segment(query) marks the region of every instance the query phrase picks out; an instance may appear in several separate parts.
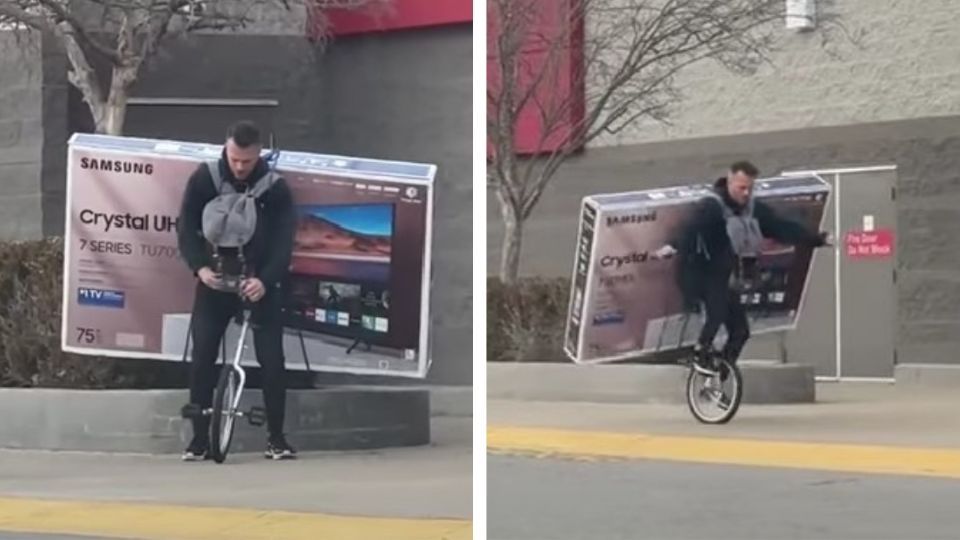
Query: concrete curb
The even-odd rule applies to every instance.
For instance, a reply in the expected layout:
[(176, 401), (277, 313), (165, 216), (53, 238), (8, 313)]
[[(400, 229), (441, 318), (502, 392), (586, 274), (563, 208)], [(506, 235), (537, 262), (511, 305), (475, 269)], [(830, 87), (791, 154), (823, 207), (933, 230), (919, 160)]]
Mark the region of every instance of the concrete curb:
[[(181, 452), (193, 432), (180, 416), (180, 409), (187, 400), (187, 390), (108, 390), (14, 389), (0, 389), (0, 410), (8, 411), (5, 421), (0, 424), (0, 447), (18, 449), (64, 450), (162, 454)], [(430, 392), (421, 388), (340, 387), (327, 389), (288, 391), (286, 429), (290, 441), (300, 450), (343, 450), (425, 445), (430, 442)], [(254, 427), (241, 420), (237, 425), (231, 452), (261, 452), (265, 444), (265, 427)], [(247, 390), (243, 394), (242, 409), (262, 402), (260, 390)]]
[[(688, 369), (678, 365), (626, 364), (594, 365), (583, 365), (552, 363), (491, 363), (487, 365), (488, 385), (488, 398), (534, 401), (566, 401), (608, 403), (685, 404), (685, 386)], [(757, 404), (806, 403), (815, 401), (815, 376), (813, 366), (744, 360), (740, 364), (744, 378), (744, 403)]]
[(421, 388), (430, 392), (430, 411), (432, 417), (444, 417), (471, 418), (473, 415), (473, 390), (471, 386), (431, 386)]
[(954, 389), (960, 388), (960, 365), (940, 364), (900, 364), (895, 366), (894, 373), (895, 384), (898, 388), (906, 390), (941, 389), (945, 388)]

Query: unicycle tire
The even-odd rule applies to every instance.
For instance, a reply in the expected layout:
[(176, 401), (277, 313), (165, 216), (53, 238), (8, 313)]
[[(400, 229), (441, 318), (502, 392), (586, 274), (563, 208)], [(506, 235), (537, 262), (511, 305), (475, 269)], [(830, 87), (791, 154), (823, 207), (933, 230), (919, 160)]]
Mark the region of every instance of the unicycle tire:
[[(719, 375), (708, 376), (700, 373), (691, 367), (686, 381), (686, 399), (691, 413), (700, 422), (706, 424), (724, 424), (730, 421), (736, 414), (741, 402), (743, 389), (743, 381), (741, 372), (738, 366), (726, 360), (720, 360), (718, 368), (730, 370), (727, 380), (721, 383)], [(719, 384), (722, 389), (722, 394), (728, 397), (729, 401), (726, 407), (722, 407), (714, 392), (718, 388), (710, 384), (715, 385)], [(705, 393), (713, 394), (706, 398), (714, 403), (716, 411), (709, 410), (704, 403)]]
[(236, 416), (232, 406), (239, 387), (239, 374), (229, 366), (224, 366), (221, 371), (215, 392), (212, 413), (210, 438), (211, 442), (211, 455), (214, 461), (219, 464), (226, 460), (236, 425)]

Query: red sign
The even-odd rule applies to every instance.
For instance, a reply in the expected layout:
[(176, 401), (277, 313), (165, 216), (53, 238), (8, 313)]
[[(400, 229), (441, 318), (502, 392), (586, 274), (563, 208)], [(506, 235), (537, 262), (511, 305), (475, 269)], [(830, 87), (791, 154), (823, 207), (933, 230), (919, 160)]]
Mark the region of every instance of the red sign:
[(886, 229), (881, 229), (873, 231), (852, 231), (847, 233), (845, 239), (846, 255), (851, 258), (886, 258), (892, 256), (894, 249), (894, 234), (892, 230)]
[(392, 0), (386, 4), (373, 3), (368, 7), (353, 10), (341, 9), (330, 9), (327, 14), (330, 25), (329, 31), (336, 36), (418, 28), (467, 23), (472, 22), (472, 0)]

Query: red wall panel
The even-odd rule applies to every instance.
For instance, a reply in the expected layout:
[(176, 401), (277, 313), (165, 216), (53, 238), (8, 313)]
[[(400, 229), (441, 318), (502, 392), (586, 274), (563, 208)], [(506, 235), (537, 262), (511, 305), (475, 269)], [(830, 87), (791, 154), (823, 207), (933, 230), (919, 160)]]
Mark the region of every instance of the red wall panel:
[(374, 4), (367, 8), (355, 10), (331, 10), (327, 13), (331, 27), (330, 32), (335, 36), (427, 27), (472, 22), (472, 0), (390, 0), (384, 4)]
[[(582, 18), (573, 16), (573, 8), (579, 0), (529, 0), (537, 6), (537, 15), (528, 28), (528, 37), (523, 44), (521, 65), (517, 80), (521, 89), (529, 88), (535, 78), (549, 69), (536, 91), (537, 99), (544, 103), (566, 102), (573, 105), (567, 109), (561, 123), (546, 139), (539, 111), (535, 106), (527, 106), (519, 112), (514, 129), (514, 152), (524, 155), (531, 155), (553, 151), (569, 141), (572, 127), (583, 120), (585, 92), (580, 72), (583, 64), (583, 27)], [(495, 96), (500, 83), (496, 37), (499, 33), (496, 13), (490, 11), (488, 15), (488, 87)], [(561, 53), (548, 63), (547, 44), (553, 43), (560, 38)], [(495, 114), (496, 110), (488, 110), (488, 114)]]

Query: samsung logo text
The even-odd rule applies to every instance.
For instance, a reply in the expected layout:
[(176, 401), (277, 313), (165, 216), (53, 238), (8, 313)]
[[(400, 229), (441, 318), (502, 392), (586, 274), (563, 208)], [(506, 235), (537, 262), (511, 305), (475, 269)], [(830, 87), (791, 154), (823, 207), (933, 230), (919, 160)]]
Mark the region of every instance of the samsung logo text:
[(80, 165), (82, 169), (91, 170), (97, 170), (114, 172), (131, 174), (152, 175), (154, 171), (153, 164), (120, 160), (91, 158), (83, 157), (80, 161)]
[(610, 216), (606, 218), (606, 223), (607, 227), (612, 227), (627, 224), (636, 224), (656, 221), (657, 216), (656, 211), (642, 214), (630, 214), (618, 216)]

